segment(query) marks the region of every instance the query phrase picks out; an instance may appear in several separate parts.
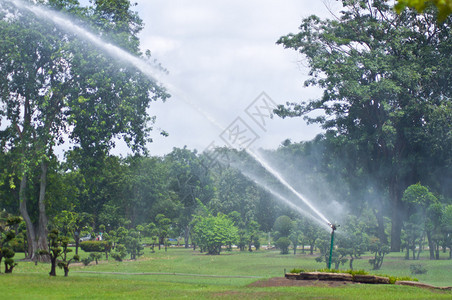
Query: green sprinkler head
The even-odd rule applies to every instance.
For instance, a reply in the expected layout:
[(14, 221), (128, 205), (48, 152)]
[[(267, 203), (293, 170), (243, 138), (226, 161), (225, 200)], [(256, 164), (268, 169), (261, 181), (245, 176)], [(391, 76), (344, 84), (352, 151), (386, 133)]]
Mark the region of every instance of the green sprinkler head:
[(337, 227), (341, 226), (340, 225), (329, 223), (327, 224), (332, 228), (333, 232), (337, 229)]

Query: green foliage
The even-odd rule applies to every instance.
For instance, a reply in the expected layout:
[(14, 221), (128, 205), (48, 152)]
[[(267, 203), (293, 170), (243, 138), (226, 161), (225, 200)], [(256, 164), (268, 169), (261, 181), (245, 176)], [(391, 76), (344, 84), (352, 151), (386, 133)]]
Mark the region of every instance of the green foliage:
[(444, 209), (444, 211), (441, 218), (441, 231), (443, 235), (444, 247), (448, 247), (449, 249), (449, 258), (452, 259), (452, 205), (447, 205)]
[(421, 264), (411, 264), (410, 267), (411, 274), (423, 274), (427, 273), (427, 269)]
[[(173, 190), (175, 197), (181, 202), (173, 211), (174, 215), (172, 217), (169, 213), (163, 212), (160, 208), (159, 213), (164, 213), (173, 220), (177, 217), (181, 233), (183, 232), (185, 247), (188, 248), (189, 238), (193, 216), (197, 214), (196, 210), (201, 208), (215, 197), (215, 192), (212, 179), (209, 172), (207, 172), (196, 150), (190, 150), (186, 147), (182, 148), (174, 148), (172, 152), (165, 157), (165, 163), (167, 163), (169, 168), (169, 176), (167, 181), (169, 184), (169, 189)], [(168, 203), (167, 199), (164, 203)]]
[(81, 258), (81, 262), (82, 262), (84, 266), (88, 266), (93, 260), (94, 259), (90, 256), (89, 256), (87, 257), (86, 257), (82, 259)]
[(364, 270), (346, 270), (334, 269), (330, 269), (324, 268), (326, 269), (319, 269), (315, 270), (318, 272), (333, 273), (344, 273), (354, 275), (369, 275), (369, 272), (368, 272)]
[(283, 254), (289, 254), (289, 247), (291, 243), (290, 239), (287, 237), (283, 237), (285, 236), (281, 237), (275, 242), (275, 245), (280, 249), (280, 253)]
[(170, 233), (171, 225), (171, 220), (168, 218), (163, 214), (158, 214), (155, 218), (156, 223), (155, 221), (157, 231), (157, 235), (159, 240), (159, 250), (161, 245), (165, 245), (165, 251), (167, 248), (167, 239)]
[[(350, 274), (354, 277), (356, 275), (370, 275), (368, 271), (362, 270), (348, 270), (330, 269), (324, 268), (326, 269), (308, 270), (307, 270), (295, 268), (290, 271), (290, 273), (312, 272), (333, 273), (341, 273)], [(378, 275), (376, 276), (387, 277), (389, 280), (390, 284), (394, 284), (398, 281), (418, 281), (418, 279), (407, 276), (398, 276), (382, 275)], [(415, 273), (411, 272), (414, 274), (424, 274), (422, 273)], [(419, 266), (417, 265), (411, 265), (410, 267), (411, 269), (411, 266)]]
[(207, 251), (207, 254), (214, 255), (219, 255), (221, 251), (221, 247), (224, 245), (235, 244), (238, 240), (238, 229), (230, 218), (223, 214), (220, 213), (215, 216), (210, 215), (205, 217), (199, 215), (195, 217), (193, 229), (197, 243), (202, 249)]
[(301, 269), (295, 268), (291, 270), (290, 273), (296, 273), (307, 272), (303, 269)]
[(259, 225), (256, 221), (252, 220), (250, 221), (249, 221), (246, 227), (246, 236), (248, 244), (248, 251), (252, 253), (252, 245), (254, 245), (257, 251), (258, 250), (259, 250), (260, 245), (259, 236), (260, 234)]
[(279, 216), (275, 221), (274, 225), (273, 226), (273, 237), (276, 241), (277, 240), (282, 237), (286, 237), (288, 238), (292, 232), (294, 227), (294, 225), (290, 217), (289, 216), (283, 215), (284, 216)]
[(105, 252), (107, 248), (107, 250), (108, 252), (111, 248), (111, 243), (107, 241), (85, 241), (80, 244), (81, 249), (86, 252)]
[(378, 238), (372, 238), (369, 245), (369, 250), (374, 254), (374, 258), (370, 259), (369, 258), (369, 263), (372, 266), (373, 270), (379, 270), (382, 266), (385, 255), (389, 253), (390, 252), (390, 248), (386, 245), (382, 243), (381, 242)]
[(419, 183), (408, 186), (404, 192), (402, 197), (402, 201), (416, 207), (426, 210), (430, 205), (438, 202), (437, 198), (430, 192), (428, 188), (424, 186)]
[(125, 240), (124, 245), (125, 246), (127, 251), (130, 255), (130, 259), (134, 260), (135, 259), (143, 254), (142, 250), (144, 249), (141, 242), (141, 236), (139, 232), (136, 230), (132, 229), (128, 231), (128, 234)]
[(10, 248), (4, 247), (2, 247), (0, 255), (3, 257), (4, 257), (5, 273), (12, 273), (14, 267), (17, 266), (13, 258), (15, 256), (15, 252)]
[(408, 276), (397, 276), (381, 275), (377, 275), (380, 276), (389, 278), (389, 280), (390, 284), (394, 284), (398, 281), (413, 281), (417, 282), (418, 280), (417, 278), (413, 278)]
[[(283, 118), (304, 116), (309, 122), (318, 123), (327, 131), (316, 140), (324, 140), (328, 162), (324, 164), (327, 172), (340, 178), (335, 181), (339, 189), (350, 186), (358, 199), (372, 199), (371, 204), (379, 210), (391, 207), (391, 251), (400, 251), (402, 222), (399, 213), (405, 209), (400, 200), (403, 191), (409, 183), (420, 181), (435, 187), (438, 192), (447, 191), (450, 196), (445, 177), (450, 179), (451, 162), (449, 153), (452, 145), (449, 135), (451, 121), (447, 118), (452, 89), (448, 79), (452, 67), (450, 57), (450, 31), (451, 17), (441, 24), (436, 23), (436, 15), (429, 10), (422, 14), (405, 11), (398, 16), (387, 1), (341, 1), (344, 7), (336, 20), (323, 20), (316, 16), (311, 16), (303, 20), (299, 32), (281, 37), (277, 42), (302, 54), (310, 70), (306, 86), (316, 85), (324, 90), (322, 97), (314, 100), (289, 103), (285, 106), (279, 106), (274, 112)], [(379, 234), (379, 238), (385, 243), (383, 234)], [(318, 110), (324, 114), (312, 113)], [(344, 197), (349, 197), (345, 190)]]
[(369, 238), (366, 232), (368, 225), (354, 216), (348, 216), (345, 223), (342, 227), (344, 234), (337, 237), (337, 242), (336, 243), (338, 247), (337, 251), (343, 256), (342, 262), (347, 256), (350, 262), (350, 269), (353, 270), (353, 261), (356, 259), (360, 259), (362, 254), (368, 250)]
[(424, 231), (423, 224), (419, 224), (419, 221), (422, 221), (423, 218), (418, 214), (414, 214), (416, 215), (411, 216), (408, 221), (404, 222), (404, 226), (402, 234), (402, 239), (403, 245), (406, 250), (406, 254), (405, 259), (410, 259), (410, 250), (412, 254), (412, 259), (415, 260), (416, 258), (416, 246), (419, 246), (419, 253), (422, 248), (422, 239), (424, 235)]
[(18, 240), (16, 238), (16, 231), (19, 225), (22, 221), (22, 217), (12, 216), (3, 211), (0, 211), (0, 265), (4, 258), (5, 273), (12, 273), (13, 269), (17, 265), (13, 258), (15, 255), (15, 247)]
[(55, 229), (50, 230), (48, 235), (49, 245), (49, 250), (40, 250), (38, 255), (46, 255), (50, 257), (51, 266), (51, 270), (49, 273), (50, 276), (56, 276), (56, 265), (64, 270), (64, 276), (67, 277), (69, 272), (69, 266), (72, 261), (79, 261), (80, 259), (79, 255), (75, 254), (71, 259), (67, 260), (67, 254), (73, 251), (69, 247), (69, 240), (67, 237), (60, 234), (59, 230)]
[(95, 261), (97, 266), (98, 263), (98, 259), (99, 261), (102, 257), (102, 253), (98, 252), (91, 252), (89, 256), (90, 259)]
[[(153, 118), (149, 116), (147, 108), (152, 102), (160, 99), (164, 100), (169, 96), (162, 87), (130, 65), (117, 60), (112, 60), (110, 54), (89, 43), (64, 26), (57, 26), (54, 22), (40, 18), (25, 8), (18, 8), (11, 3), (1, 2), (0, 37), (3, 42), (0, 48), (0, 85), (1, 127), (0, 134), (2, 151), (7, 145), (16, 179), (10, 181), (10, 187), (17, 187), (21, 213), (25, 219), (30, 240), (44, 241), (38, 244), (31, 243), (31, 256), (40, 247), (45, 245), (46, 212), (49, 202), (46, 198), (49, 179), (59, 181), (59, 176), (53, 176), (55, 159), (54, 147), (70, 140), (75, 147), (73, 151), (81, 153), (83, 166), (77, 170), (85, 180), (70, 198), (77, 198), (83, 211), (88, 212), (83, 202), (90, 193), (95, 199), (94, 206), (104, 204), (97, 193), (101, 174), (93, 172), (100, 157), (115, 146), (115, 139), (121, 139), (136, 153), (147, 152), (146, 144), (150, 141), (148, 134), (152, 129)], [(39, 3), (44, 8), (50, 5), (55, 11), (65, 11), (61, 19), (72, 19), (71, 16), (82, 19), (95, 33), (118, 43), (136, 56), (141, 56), (138, 34), (142, 27), (137, 13), (130, 10), (130, 1), (91, 1), (85, 8), (77, 1), (46, 1)], [(50, 212), (55, 213), (61, 204), (74, 203), (64, 197), (65, 192), (57, 189), (53, 193), (61, 193), (62, 198), (50, 193), (49, 198), (59, 198), (52, 203)], [(28, 212), (26, 201), (39, 206)], [(39, 189), (39, 193), (32, 193), (27, 189)], [(27, 5), (38, 5), (30, 1)], [(100, 209), (90, 211), (98, 213)]]
[(23, 239), (16, 238), (9, 242), (11, 248), (17, 253), (19, 252), (24, 253), (25, 244), (24, 243)]
[(125, 257), (126, 257), (127, 253), (126, 247), (124, 245), (120, 244), (119, 244), (115, 246), (114, 252), (111, 253), (111, 255), (116, 261), (121, 262), (122, 262)]

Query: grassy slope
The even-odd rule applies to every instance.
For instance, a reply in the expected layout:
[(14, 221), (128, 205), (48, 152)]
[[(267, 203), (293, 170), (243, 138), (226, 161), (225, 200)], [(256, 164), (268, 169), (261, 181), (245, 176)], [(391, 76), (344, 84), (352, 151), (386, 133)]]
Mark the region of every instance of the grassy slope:
[[(264, 251), (249, 253), (224, 253), (219, 256), (208, 256), (184, 249), (170, 249), (166, 254), (163, 250), (151, 255), (146, 248), (147, 254), (138, 261), (117, 263), (112, 261), (86, 267), (80, 265), (72, 267), (68, 278), (64, 278), (61, 269), (55, 279), (48, 276), (49, 266), (44, 264), (34, 265), (30, 263), (20, 262), (12, 275), (0, 275), (0, 288), (3, 299), (68, 299), (143, 298), (188, 298), (192, 299), (213, 298), (281, 299), (288, 298), (311, 298), (316, 297), (336, 299), (396, 299), (409, 299), (418, 298), (427, 299), (452, 298), (451, 292), (443, 293), (411, 287), (393, 286), (356, 285), (337, 288), (304, 287), (250, 288), (246, 286), (257, 279), (251, 278), (207, 277), (163, 275), (116, 275), (104, 273), (83, 273), (86, 272), (167, 273), (205, 274), (230, 276), (234, 275), (270, 277), (283, 276), (284, 268), (302, 267), (307, 269), (322, 268), (322, 264), (316, 263), (312, 257), (300, 255), (282, 255), (273, 251)], [(452, 285), (451, 261), (446, 260), (436, 261), (423, 260), (419, 262), (429, 270), (424, 279), (419, 276), (420, 281), (440, 285)], [(386, 258), (383, 269), (376, 273), (403, 276), (410, 276), (409, 266), (414, 261), (406, 261), (397, 254)], [(369, 265), (366, 259), (355, 262), (355, 268), (368, 269)]]

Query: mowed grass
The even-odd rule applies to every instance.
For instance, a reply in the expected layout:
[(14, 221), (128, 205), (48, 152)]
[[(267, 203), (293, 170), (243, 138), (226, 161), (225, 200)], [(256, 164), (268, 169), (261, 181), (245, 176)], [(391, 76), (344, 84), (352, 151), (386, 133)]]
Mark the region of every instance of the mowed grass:
[[(145, 255), (136, 261), (116, 262), (112, 260), (86, 266), (79, 264), (71, 266), (69, 277), (64, 278), (62, 270), (57, 270), (57, 277), (48, 277), (50, 265), (20, 262), (12, 274), (0, 274), (0, 293), (3, 299), (132, 299), (144, 298), (153, 299), (161, 298), (210, 299), (214, 298), (235, 299), (290, 299), (297, 298), (348, 299), (452, 299), (452, 292), (441, 292), (411, 287), (390, 285), (349, 285), (338, 287), (248, 287), (251, 282), (273, 277), (283, 277), (285, 268), (288, 272), (295, 267), (310, 269), (323, 268), (324, 264), (317, 263), (311, 255), (280, 255), (278, 251), (238, 252), (225, 252), (218, 256), (209, 256), (189, 249), (171, 248), (166, 252), (162, 250), (151, 253), (149, 249), (145, 249)], [(397, 254), (386, 258), (382, 269), (375, 273), (397, 276), (410, 276), (409, 264), (422, 263), (428, 270), (424, 281), (419, 274), (415, 276), (422, 282), (445, 286), (452, 286), (452, 261), (443, 259), (439, 261), (406, 261)], [(355, 260), (355, 269), (370, 269), (366, 259)]]

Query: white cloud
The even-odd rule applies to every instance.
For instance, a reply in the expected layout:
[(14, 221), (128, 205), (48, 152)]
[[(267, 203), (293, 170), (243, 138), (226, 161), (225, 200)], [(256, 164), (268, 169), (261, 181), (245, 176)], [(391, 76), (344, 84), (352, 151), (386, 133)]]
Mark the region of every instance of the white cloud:
[(149, 37), (143, 37), (141, 41), (141, 42), (152, 50), (151, 52), (155, 52), (160, 54), (164, 54), (172, 51), (178, 48), (180, 43), (176, 40), (168, 38), (161, 36), (151, 36)]
[[(290, 32), (296, 32), (303, 18), (313, 14), (325, 17), (329, 14), (322, 1), (291, 0), (279, 1), (273, 0), (221, 1), (195, 0), (191, 1), (179, 0), (168, 1), (164, 0), (138, 0), (137, 12), (144, 21), (145, 27), (140, 37), (143, 49), (150, 49), (154, 58), (158, 59), (171, 73), (162, 81), (173, 86), (173, 97), (164, 104), (152, 104), (150, 111), (157, 116), (157, 126), (169, 132), (170, 136), (166, 139), (155, 134), (154, 142), (150, 147), (152, 154), (163, 154), (171, 151), (173, 146), (178, 147), (187, 146), (201, 151), (220, 135), (221, 131), (198, 112), (195, 107), (199, 107), (224, 128), (237, 117), (244, 114), (244, 110), (263, 90), (277, 103), (311, 99), (322, 94), (318, 89), (302, 87), (307, 73), (297, 62), (300, 58), (297, 53), (275, 44), (279, 37)], [(275, 118), (269, 126), (267, 132), (259, 132), (260, 138), (255, 145), (275, 148), (287, 137), (295, 141), (312, 139), (320, 130), (315, 126), (307, 126), (301, 118), (286, 120)]]

